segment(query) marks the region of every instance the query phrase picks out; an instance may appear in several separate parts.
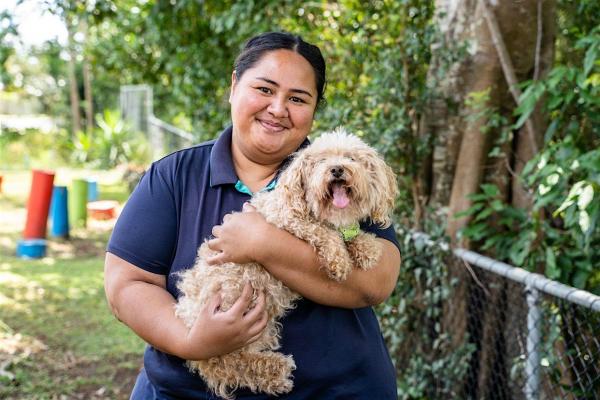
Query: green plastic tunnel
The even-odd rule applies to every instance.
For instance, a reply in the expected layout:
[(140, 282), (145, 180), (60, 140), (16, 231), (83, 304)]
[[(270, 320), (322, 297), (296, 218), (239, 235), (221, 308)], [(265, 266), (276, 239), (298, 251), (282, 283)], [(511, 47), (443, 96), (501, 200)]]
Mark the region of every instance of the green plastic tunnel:
[(76, 227), (86, 227), (87, 219), (87, 210), (88, 184), (87, 180), (81, 179), (74, 179), (72, 182), (71, 188), (68, 193), (68, 205), (69, 211), (68, 215), (71, 226)]

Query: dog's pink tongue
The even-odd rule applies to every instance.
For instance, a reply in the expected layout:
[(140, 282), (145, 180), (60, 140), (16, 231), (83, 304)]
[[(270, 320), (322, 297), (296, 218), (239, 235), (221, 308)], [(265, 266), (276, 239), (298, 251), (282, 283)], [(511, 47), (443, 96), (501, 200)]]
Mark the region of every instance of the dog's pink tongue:
[(340, 185), (334, 185), (333, 188), (333, 204), (335, 207), (343, 209), (343, 208), (347, 207), (350, 201), (347, 195), (345, 188), (344, 188)]

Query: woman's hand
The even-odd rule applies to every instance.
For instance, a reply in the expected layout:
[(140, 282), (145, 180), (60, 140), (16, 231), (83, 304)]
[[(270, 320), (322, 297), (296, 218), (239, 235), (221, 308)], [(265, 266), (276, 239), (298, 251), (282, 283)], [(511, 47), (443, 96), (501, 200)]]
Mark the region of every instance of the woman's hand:
[(208, 241), (209, 248), (220, 253), (206, 260), (209, 265), (221, 264), (226, 262), (245, 263), (253, 262), (257, 260), (256, 255), (261, 246), (264, 246), (264, 241), (265, 233), (272, 227), (260, 213), (256, 212), (255, 208), (248, 203), (245, 202), (242, 213), (234, 213), (225, 215), (222, 224), (214, 226), (212, 230), (212, 234), (214, 238)]
[(228, 311), (220, 311), (221, 297), (217, 293), (201, 311), (192, 327), (183, 341), (180, 357), (189, 360), (199, 360), (230, 353), (258, 339), (267, 325), (267, 313), (265, 309), (265, 293), (259, 293), (255, 306), (249, 309), (252, 299), (253, 291), (250, 284), (246, 284), (239, 299), (235, 302)]

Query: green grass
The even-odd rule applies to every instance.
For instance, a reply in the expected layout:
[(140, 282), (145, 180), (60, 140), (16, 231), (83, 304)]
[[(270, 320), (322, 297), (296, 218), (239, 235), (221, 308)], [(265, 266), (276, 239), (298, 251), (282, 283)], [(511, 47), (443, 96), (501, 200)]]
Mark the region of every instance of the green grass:
[[(103, 290), (102, 260), (96, 257), (61, 260), (47, 258), (40, 260), (24, 260), (0, 255), (0, 337), (14, 341), (16, 336), (21, 338), (23, 348), (8, 371), (16, 376), (13, 381), (0, 377), (0, 398), (48, 399), (61, 395), (72, 396), (100, 391), (108, 398), (126, 398), (131, 387), (133, 378), (140, 367), (143, 342), (113, 317), (107, 306)], [(33, 354), (22, 356), (30, 350)]]
[[(31, 180), (31, 171), (4, 171), (5, 183), (0, 199), (0, 304), (0, 399), (127, 399), (142, 362), (143, 342), (125, 326), (118, 322), (110, 312), (106, 302), (103, 287), (103, 254), (112, 225), (107, 221), (89, 221), (87, 229), (72, 230), (70, 239), (49, 239), (48, 244), (48, 256), (38, 260), (26, 260), (15, 257), (16, 241), (20, 239), (25, 220), (25, 207)], [(101, 173), (95, 172), (99, 185), (101, 199), (124, 201), (128, 195), (125, 184), (121, 183), (113, 170)], [(90, 176), (92, 172), (62, 169), (57, 171), (55, 184), (65, 184), (75, 177)]]

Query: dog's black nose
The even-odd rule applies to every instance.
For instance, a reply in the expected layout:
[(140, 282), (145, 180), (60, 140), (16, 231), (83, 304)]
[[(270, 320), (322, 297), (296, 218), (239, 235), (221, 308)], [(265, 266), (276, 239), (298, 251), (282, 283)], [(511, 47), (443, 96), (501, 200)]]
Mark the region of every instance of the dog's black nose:
[(340, 178), (343, 174), (344, 172), (344, 168), (340, 166), (333, 166), (330, 171), (332, 175), (336, 178)]

